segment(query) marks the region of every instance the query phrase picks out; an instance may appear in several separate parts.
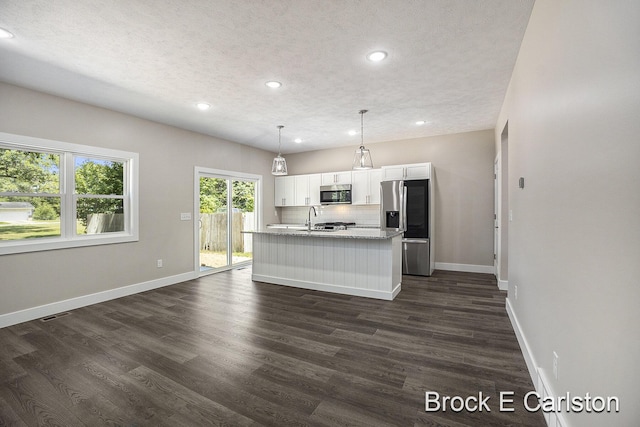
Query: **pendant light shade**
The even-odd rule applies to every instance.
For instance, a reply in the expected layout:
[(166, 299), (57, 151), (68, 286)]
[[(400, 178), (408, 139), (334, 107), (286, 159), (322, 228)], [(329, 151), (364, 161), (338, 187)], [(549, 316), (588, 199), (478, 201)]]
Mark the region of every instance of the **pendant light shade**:
[(373, 167), (371, 156), (370, 154), (370, 150), (360, 146), (355, 152), (353, 164), (352, 169), (355, 170), (359, 170), (372, 169)]
[(279, 143), (278, 148), (278, 155), (274, 159), (272, 165), (272, 175), (287, 175), (287, 168), (286, 161), (281, 155), (280, 149), (281, 145), (281, 129), (285, 126), (281, 125), (277, 126), (279, 133), (278, 139)]
[(354, 170), (359, 170), (372, 169), (373, 165), (371, 156), (370, 151), (364, 147), (363, 126), (363, 115), (369, 110), (360, 110), (359, 112), (361, 116), (361, 145), (355, 152), (352, 168)]

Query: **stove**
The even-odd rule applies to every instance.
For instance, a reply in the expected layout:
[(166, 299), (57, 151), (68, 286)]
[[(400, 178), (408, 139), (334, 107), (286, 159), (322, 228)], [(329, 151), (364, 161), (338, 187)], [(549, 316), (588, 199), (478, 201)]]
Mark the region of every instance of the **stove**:
[(324, 223), (318, 223), (314, 225), (314, 228), (318, 230), (345, 230), (349, 227), (351, 227), (357, 225), (353, 222), (328, 222)]

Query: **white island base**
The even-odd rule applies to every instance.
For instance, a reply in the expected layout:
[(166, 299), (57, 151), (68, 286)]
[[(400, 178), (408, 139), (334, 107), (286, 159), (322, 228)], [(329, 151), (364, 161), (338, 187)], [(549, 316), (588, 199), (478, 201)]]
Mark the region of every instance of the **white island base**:
[(402, 272), (401, 234), (389, 234), (382, 232), (368, 233), (348, 230), (329, 233), (297, 231), (289, 232), (253, 231), (253, 257), (252, 280), (262, 282), (343, 294), (387, 300), (393, 300), (401, 290)]

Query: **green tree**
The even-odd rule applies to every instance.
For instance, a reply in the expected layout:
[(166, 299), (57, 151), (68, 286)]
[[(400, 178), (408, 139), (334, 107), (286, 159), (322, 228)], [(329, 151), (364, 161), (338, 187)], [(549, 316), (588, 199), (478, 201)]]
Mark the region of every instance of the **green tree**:
[(53, 154), (25, 151), (0, 148), (0, 192), (7, 192), (38, 193), (59, 193), (59, 164), (60, 160), (59, 155)]
[[(202, 177), (200, 180), (200, 207), (201, 213), (207, 213), (226, 212), (227, 206), (227, 180), (220, 178), (212, 178)], [(232, 181), (232, 198), (233, 208), (240, 210), (242, 212), (254, 212), (254, 203), (255, 183), (247, 181)]]
[(245, 181), (233, 181), (233, 190), (232, 194), (233, 204), (234, 208), (238, 208), (242, 212), (254, 212), (254, 204), (255, 182)]
[[(60, 186), (59, 172), (60, 158), (59, 154), (46, 153), (0, 148), (0, 192), (17, 193), (39, 193), (58, 194)], [(46, 217), (51, 217), (51, 211), (55, 212), (52, 219), (60, 216), (60, 199), (56, 197), (12, 197), (2, 197), (1, 201), (26, 202), (31, 203), (35, 208), (47, 213)]]
[(41, 204), (34, 209), (33, 216), (33, 220), (38, 220), (47, 221), (56, 219), (59, 215), (50, 205), (46, 204)]
[[(123, 195), (124, 180), (124, 167), (123, 163), (84, 158), (80, 158), (76, 160), (75, 179), (75, 193), (81, 195)], [(123, 203), (121, 199), (99, 198), (87, 198), (79, 197), (76, 206), (78, 218), (85, 227), (87, 224), (88, 215), (98, 213), (111, 214), (123, 212)]]
[(200, 205), (201, 213), (214, 213), (226, 210), (226, 190), (227, 186), (226, 179), (201, 177), (200, 180)]

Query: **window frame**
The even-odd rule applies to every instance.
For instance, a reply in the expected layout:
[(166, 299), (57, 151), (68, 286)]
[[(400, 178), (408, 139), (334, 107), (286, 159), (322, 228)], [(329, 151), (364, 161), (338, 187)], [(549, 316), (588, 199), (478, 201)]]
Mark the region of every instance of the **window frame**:
[[(50, 195), (60, 197), (60, 236), (18, 240), (0, 240), (0, 255), (41, 251), (130, 242), (139, 241), (139, 183), (138, 179), (139, 159), (138, 153), (77, 144), (5, 133), (0, 132), (0, 147), (7, 149), (42, 152), (60, 155), (59, 176), (59, 195)], [(76, 198), (84, 196), (75, 193), (75, 174), (74, 159), (77, 156), (113, 161), (123, 162), (123, 203), (125, 214), (125, 229), (121, 232), (112, 232), (88, 235), (76, 234)], [(0, 192), (0, 197), (11, 197), (24, 195), (41, 197), (45, 195), (36, 193), (29, 195), (21, 193)]]

